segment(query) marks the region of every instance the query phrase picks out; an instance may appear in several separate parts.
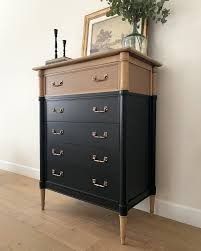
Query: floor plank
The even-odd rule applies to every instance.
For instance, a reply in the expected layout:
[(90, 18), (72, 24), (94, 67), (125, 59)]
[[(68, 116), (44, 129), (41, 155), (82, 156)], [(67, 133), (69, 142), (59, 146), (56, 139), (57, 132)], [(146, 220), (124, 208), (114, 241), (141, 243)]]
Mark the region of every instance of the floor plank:
[(1, 227), (0, 230), (0, 248), (3, 250), (17, 250), (22, 251), (22, 250), (26, 251), (30, 250), (37, 251), (51, 250), (52, 251), (63, 251), (67, 250), (71, 251), (74, 249), (72, 249), (66, 245), (64, 245), (54, 239), (50, 238), (45, 234), (42, 234), (37, 231), (36, 230), (25, 223), (22, 223), (18, 221), (13, 217), (5, 215), (1, 213), (0, 216)]
[(61, 251), (65, 250), (86, 251), (167, 251), (201, 251), (201, 229), (156, 216), (152, 216), (144, 212), (134, 209), (130, 211), (128, 221), (127, 242), (127, 246), (121, 246), (119, 239), (119, 222), (118, 215), (111, 211), (49, 191), (47, 191), (46, 198), (46, 209), (43, 213), (40, 209), (40, 195), (38, 187), (38, 181), (29, 178), (0, 170), (0, 181), (1, 185), (0, 192), (0, 251), (14, 250), (27, 251)]

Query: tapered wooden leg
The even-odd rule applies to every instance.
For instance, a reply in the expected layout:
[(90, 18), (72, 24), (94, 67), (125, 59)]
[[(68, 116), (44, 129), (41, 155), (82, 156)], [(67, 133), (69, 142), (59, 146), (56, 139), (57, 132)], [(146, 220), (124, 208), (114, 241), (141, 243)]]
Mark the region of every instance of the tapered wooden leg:
[(122, 215), (119, 216), (120, 220), (120, 234), (121, 244), (124, 245), (125, 245), (126, 233), (127, 218), (127, 216), (120, 216)]
[(44, 210), (45, 208), (45, 189), (40, 189), (41, 193), (41, 209)]
[(155, 204), (155, 195), (151, 195), (150, 198), (150, 214), (154, 214)]

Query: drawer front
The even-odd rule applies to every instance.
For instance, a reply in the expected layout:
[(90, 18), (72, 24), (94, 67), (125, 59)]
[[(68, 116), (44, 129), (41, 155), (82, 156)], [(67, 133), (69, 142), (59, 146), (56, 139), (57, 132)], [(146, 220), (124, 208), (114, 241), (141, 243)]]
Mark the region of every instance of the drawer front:
[(75, 99), (57, 100), (46, 100), (46, 121), (58, 121), (79, 122), (94, 122), (115, 123), (119, 123), (119, 97), (102, 97), (100, 98), (79, 98)]
[(99, 146), (103, 146), (109, 149), (118, 147), (119, 143), (119, 124), (115, 124), (93, 123), (81, 123), (61, 122), (48, 122), (46, 126), (47, 126), (47, 138), (48, 144), (52, 145), (63, 144), (63, 143), (68, 144), (88, 145), (90, 144), (94, 146), (94, 147)]
[(69, 94), (88, 93), (105, 92), (114, 91), (118, 90), (118, 67), (117, 63), (112, 65), (95, 67), (84, 70), (77, 71), (50, 76), (46, 77), (46, 96), (53, 95), (65, 95)]
[(118, 200), (119, 196), (119, 159), (118, 152), (113, 151), (109, 153), (108, 150), (103, 147), (98, 147), (94, 151), (94, 149), (86, 146), (81, 148), (80, 146), (69, 144), (64, 144), (56, 147), (49, 145), (47, 152), (47, 180), (54, 183), (82, 191), (114, 200)]

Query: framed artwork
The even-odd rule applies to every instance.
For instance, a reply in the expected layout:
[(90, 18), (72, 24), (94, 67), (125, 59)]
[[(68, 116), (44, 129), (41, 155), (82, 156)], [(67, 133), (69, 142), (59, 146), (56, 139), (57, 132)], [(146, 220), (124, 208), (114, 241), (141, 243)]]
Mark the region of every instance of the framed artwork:
[[(118, 16), (107, 17), (106, 14), (109, 10), (109, 8), (106, 8), (99, 11), (90, 14), (85, 16), (84, 25), (83, 37), (82, 52), (82, 56), (86, 56), (94, 53), (101, 52), (105, 52), (114, 49), (122, 48), (122, 39), (128, 35), (132, 33), (133, 29), (132, 25), (131, 25), (126, 21), (122, 21), (122, 17)], [(147, 36), (147, 24), (144, 30), (146, 38)]]

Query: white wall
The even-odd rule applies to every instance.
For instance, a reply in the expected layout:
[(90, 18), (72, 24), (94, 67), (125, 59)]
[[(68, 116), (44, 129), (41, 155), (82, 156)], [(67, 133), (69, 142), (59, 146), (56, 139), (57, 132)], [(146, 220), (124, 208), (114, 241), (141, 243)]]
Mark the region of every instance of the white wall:
[(154, 27), (151, 53), (153, 57), (159, 58), (164, 64), (159, 74), (159, 81), (158, 116), (157, 123), (158, 135), (157, 140), (158, 144), (157, 157), (157, 178), (160, 198), (201, 209), (201, 197), (198, 192), (201, 191), (201, 93), (201, 46), (201, 18), (200, 14), (201, 8), (201, 0), (196, 0), (192, 1), (176, 0), (171, 3), (172, 15), (167, 25)]
[[(164, 63), (164, 67), (159, 70), (159, 89), (157, 119), (157, 185), (158, 189), (157, 212), (162, 215), (199, 226), (201, 226), (201, 197), (199, 193), (201, 189), (201, 114), (201, 73), (200, 69), (201, 65), (201, 18), (200, 14), (201, 6), (200, 0), (189, 1), (185, 0), (171, 0), (172, 15), (165, 26), (159, 25), (151, 25), (150, 34), (150, 55)], [(80, 56), (84, 15), (107, 6), (98, 0), (76, 0), (72, 1), (62, 0), (55, 1), (51, 0), (0, 0), (0, 32), (1, 36), (0, 45), (0, 73), (1, 81), (0, 85), (1, 95), (0, 103), (1, 111), (0, 136), (0, 153), (1, 167), (30, 175), (30, 167), (34, 176), (38, 176), (39, 161), (38, 100), (38, 84), (37, 74), (30, 69), (34, 66), (43, 65), (45, 60), (53, 57), (53, 37), (52, 32), (53, 28), (58, 28), (60, 32), (60, 39), (66, 38), (68, 42), (68, 56), (74, 58)]]
[[(98, 0), (78, 1), (59, 0), (55, 1), (51, 0), (0, 0), (0, 55), (1, 97), (0, 102), (1, 112), (0, 135), (0, 160), (3, 160), (2, 168), (11, 168), (10, 164), (15, 163), (23, 166), (12, 165), (12, 170), (30, 175), (25, 167), (31, 167), (35, 177), (39, 174), (35, 169), (39, 168), (39, 138), (38, 101), (38, 82), (37, 73), (32, 71), (33, 66), (43, 65), (46, 60), (54, 57), (54, 49), (53, 28), (59, 28), (59, 40), (67, 39), (67, 53), (69, 57), (75, 58), (81, 56), (81, 49), (83, 25), (83, 19), (86, 14), (105, 7), (103, 3)], [(62, 47), (62, 41), (59, 46)]]

